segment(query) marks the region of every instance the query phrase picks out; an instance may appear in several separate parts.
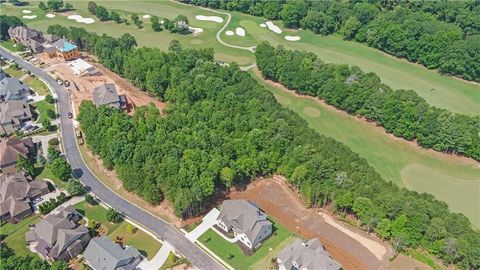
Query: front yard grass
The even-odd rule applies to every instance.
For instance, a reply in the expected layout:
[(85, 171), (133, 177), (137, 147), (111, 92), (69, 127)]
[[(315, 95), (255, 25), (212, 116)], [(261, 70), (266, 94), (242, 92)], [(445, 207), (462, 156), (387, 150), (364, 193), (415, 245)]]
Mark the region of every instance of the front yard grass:
[(294, 234), (278, 223), (274, 223), (272, 235), (263, 243), (261, 247), (256, 250), (252, 256), (246, 256), (241, 249), (236, 243), (230, 243), (224, 239), (214, 231), (210, 229), (200, 236), (199, 241), (228, 264), (238, 270), (243, 270), (252, 269), (253, 266), (267, 256), (273, 257), (277, 255), (272, 253), (285, 241), (290, 241)]
[(190, 265), (190, 262), (186, 259), (182, 257), (182, 258), (177, 257), (174, 253), (170, 252), (168, 256), (166, 261), (164, 263), (160, 268), (159, 270), (165, 270), (170, 269), (174, 267), (179, 265), (184, 264)]
[(48, 87), (41, 81), (37, 78), (36, 77), (28, 76), (23, 82), (29, 86), (40, 96), (45, 96), (51, 93)]
[(57, 188), (62, 190), (65, 189), (66, 182), (62, 181), (58, 178), (54, 176), (50, 169), (45, 166), (43, 167), (37, 167), (36, 170), (36, 178), (39, 179), (48, 179), (53, 181), (57, 187)]
[(101, 224), (106, 230), (106, 235), (111, 233), (119, 227), (121, 223), (117, 224), (112, 223), (107, 220), (107, 209), (106, 209), (100, 205), (91, 205), (85, 201), (83, 201), (74, 205), (74, 207), (77, 211), (88, 219), (89, 223), (93, 221)]
[(0, 45), (5, 48), (13, 52), (20, 52), (21, 50), (20, 51), (21, 46), (19, 46), (12, 41), (10, 40), (8, 41), (4, 41), (0, 42)]
[(26, 73), (20, 69), (16, 69), (11, 66), (3, 70), (10, 75), (10, 76), (18, 79), (25, 75), (26, 75)]
[(35, 224), (39, 222), (41, 218), (36, 215), (31, 216), (26, 218), (16, 224), (10, 224), (6, 223), (0, 227), (0, 234), (4, 237), (3, 242), (13, 249), (16, 255), (21, 256), (32, 255), (36, 255), (28, 249), (27, 244), (25, 238), (25, 233), (29, 231), (29, 224)]
[(39, 118), (38, 116), (37, 122), (41, 123), (42, 119), (46, 119), (53, 120), (48, 114), (47, 112), (48, 110), (52, 110), (55, 111), (54, 106), (55, 105), (51, 104), (44, 100), (42, 100), (34, 103), (39, 113)]
[(123, 221), (117, 228), (108, 235), (111, 240), (115, 242), (117, 237), (121, 237), (124, 244), (135, 247), (137, 249), (145, 256), (150, 260), (152, 259), (161, 247), (161, 243), (156, 240), (141, 230), (135, 227), (135, 232), (131, 232), (128, 227), (132, 225), (125, 221)]

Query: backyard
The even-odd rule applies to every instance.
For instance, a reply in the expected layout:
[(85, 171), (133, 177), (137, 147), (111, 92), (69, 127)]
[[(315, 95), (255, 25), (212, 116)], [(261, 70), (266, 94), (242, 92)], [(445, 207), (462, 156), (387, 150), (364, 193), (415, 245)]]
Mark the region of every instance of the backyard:
[(29, 224), (35, 224), (40, 221), (40, 217), (36, 215), (31, 216), (26, 218), (22, 220), (16, 224), (11, 224), (7, 223), (3, 224), (0, 228), (0, 235), (2, 235), (3, 239), (2, 241), (8, 245), (8, 246), (14, 250), (15, 254), (20, 256), (29, 255), (35, 255), (28, 248), (25, 238), (25, 233), (29, 231)]
[(256, 269), (260, 270), (264, 269), (265, 262), (265, 258), (274, 258), (279, 251), (278, 247), (287, 245), (284, 243), (290, 243), (294, 238), (294, 234), (278, 223), (274, 223), (272, 235), (262, 243), (261, 247), (256, 250), (252, 256), (246, 256), (238, 245), (234, 243), (230, 243), (224, 239), (214, 231), (210, 229), (200, 236), (199, 241), (205, 245), (210, 250), (231, 266), (237, 270)]

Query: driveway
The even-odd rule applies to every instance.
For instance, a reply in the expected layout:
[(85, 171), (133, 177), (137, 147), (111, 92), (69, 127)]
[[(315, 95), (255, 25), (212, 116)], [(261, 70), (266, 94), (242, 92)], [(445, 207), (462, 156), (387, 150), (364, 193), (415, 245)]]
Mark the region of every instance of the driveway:
[(136, 267), (142, 270), (159, 269), (164, 264), (167, 259), (170, 252), (174, 251), (174, 247), (170, 244), (168, 242), (164, 242), (160, 249), (154, 257), (149, 261), (145, 259)]
[(210, 270), (225, 269), (223, 266), (199, 247), (190, 241), (178, 230), (164, 221), (156, 217), (119, 196), (107, 187), (99, 180), (95, 176), (88, 168), (84, 162), (77, 147), (73, 124), (73, 121), (67, 117), (67, 112), (72, 111), (68, 94), (64, 88), (57, 83), (41, 69), (8, 52), (5, 48), (0, 48), (1, 55), (15, 59), (18, 65), (28, 70), (48, 83), (54, 90), (58, 96), (58, 104), (60, 113), (61, 131), (65, 153), (72, 167), (74, 176), (91, 189), (92, 192), (101, 200), (123, 214), (170, 243), (197, 268)]
[(194, 242), (204, 233), (216, 223), (216, 220), (220, 212), (217, 208), (214, 208), (202, 218), (202, 223), (198, 225), (195, 229), (190, 232), (186, 234), (187, 239), (188, 239), (193, 242)]
[(57, 133), (54, 133), (52, 134), (40, 136), (36, 135), (31, 136), (32, 139), (34, 143), (40, 142), (41, 144), (42, 149), (42, 153), (45, 158), (47, 158), (48, 150), (48, 141), (53, 138), (58, 138)]

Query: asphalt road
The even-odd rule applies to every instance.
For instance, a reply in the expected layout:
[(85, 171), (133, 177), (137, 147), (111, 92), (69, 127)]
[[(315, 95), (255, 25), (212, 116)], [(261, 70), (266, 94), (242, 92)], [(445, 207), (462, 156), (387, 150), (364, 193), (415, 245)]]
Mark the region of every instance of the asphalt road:
[(19, 66), (29, 71), (33, 74), (44, 79), (54, 90), (57, 93), (60, 116), (61, 131), (65, 153), (72, 167), (74, 175), (96, 195), (99, 199), (122, 213), (130, 219), (136, 222), (171, 244), (197, 268), (208, 270), (225, 269), (224, 267), (196, 245), (188, 240), (183, 234), (172, 226), (148, 213), (120, 197), (101, 183), (88, 169), (81, 157), (76, 144), (76, 140), (74, 132), (73, 121), (67, 117), (67, 113), (71, 111), (71, 103), (67, 91), (45, 72), (41, 69), (12, 54), (0, 47), (0, 54), (7, 57), (14, 59)]

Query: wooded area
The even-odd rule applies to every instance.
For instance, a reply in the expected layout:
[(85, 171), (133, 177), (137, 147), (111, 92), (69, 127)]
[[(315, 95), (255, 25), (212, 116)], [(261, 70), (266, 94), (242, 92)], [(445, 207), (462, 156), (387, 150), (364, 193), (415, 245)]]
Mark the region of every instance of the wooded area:
[(281, 107), (270, 93), (258, 84), (248, 73), (240, 71), (236, 64), (222, 68), (214, 62), (212, 50), (183, 49), (177, 41), (172, 43), (168, 52), (150, 48), (135, 48), (135, 40), (128, 33), (117, 39), (103, 35), (99, 36), (78, 28), (67, 29), (55, 24), (48, 32), (66, 36), (79, 44), (80, 48), (95, 54), (103, 64), (128, 79), (141, 89), (150, 92), (169, 103), (168, 108), (161, 113), (153, 106), (139, 107), (132, 117), (119, 110), (105, 107), (96, 108), (91, 101), (84, 101), (80, 108), (79, 120), (86, 136), (86, 141), (91, 150), (101, 157), (107, 167), (114, 168), (127, 190), (137, 193), (151, 203), (157, 203), (167, 196), (179, 216), (188, 217), (197, 214), (205, 208), (216, 192), (227, 190), (230, 186), (250, 181), (256, 177), (275, 173), (285, 175), (300, 191), (310, 206), (321, 206), (332, 203), (338, 210), (354, 214), (361, 220), (364, 229), (376, 231), (380, 236), (393, 242), (396, 249), (422, 246), (448, 262), (455, 263), (467, 270), (480, 267), (480, 232), (473, 230), (468, 219), (461, 214), (450, 213), (446, 204), (436, 200), (430, 195), (407, 191), (385, 181), (361, 158), (339, 142), (315, 133), (298, 115)]
[(301, 94), (319, 97), (334, 106), (351, 114), (364, 116), (368, 120), (373, 121), (384, 127), (387, 132), (408, 140), (414, 140), (423, 147), (449, 153), (460, 154), (480, 160), (480, 117), (457, 114), (431, 106), (412, 90), (393, 90), (388, 86), (382, 83), (377, 75), (373, 73), (365, 73), (357, 67), (350, 67), (346, 65), (325, 63), (313, 53), (286, 50), (282, 47), (275, 48), (264, 42), (258, 46), (255, 53), (257, 65), (265, 77), (279, 82), (288, 88), (296, 91)]
[(302, 28), (311, 30), (316, 33), (326, 35), (339, 32), (346, 39), (362, 42), (393, 55), (417, 62), (431, 69), (439, 69), (441, 73), (460, 76), (467, 80), (480, 81), (480, 1), (370, 1), (366, 2), (350, 1), (321, 1), (287, 0), (270, 1), (260, 0), (245, 1), (237, 0), (179, 0), (182, 2), (207, 7), (241, 12), (257, 16), (262, 16), (271, 20), (282, 20), (285, 26), (291, 28)]

